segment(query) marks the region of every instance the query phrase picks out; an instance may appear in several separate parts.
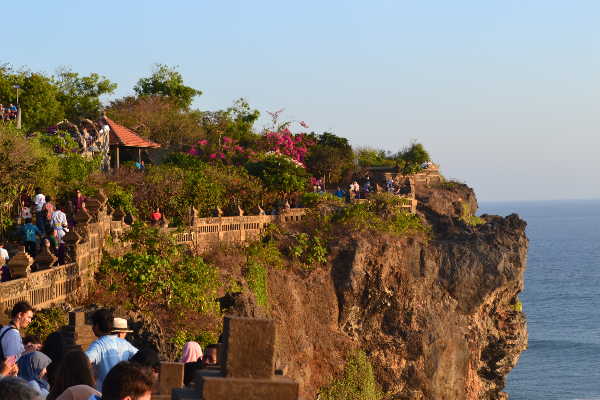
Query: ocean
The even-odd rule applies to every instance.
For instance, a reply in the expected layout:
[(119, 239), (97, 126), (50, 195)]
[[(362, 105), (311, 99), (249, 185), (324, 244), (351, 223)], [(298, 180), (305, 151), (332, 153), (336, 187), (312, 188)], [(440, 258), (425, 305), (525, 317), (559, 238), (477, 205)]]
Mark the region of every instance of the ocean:
[(520, 297), (528, 321), (529, 347), (521, 356), (520, 361), (508, 376), (506, 390), (512, 400), (600, 400), (600, 200), (582, 200), (578, 201), (509, 202), (498, 203), (482, 202), (478, 213), (505, 215), (515, 212), (528, 222), (527, 232), (530, 242), (527, 269), (525, 273), (525, 288)]

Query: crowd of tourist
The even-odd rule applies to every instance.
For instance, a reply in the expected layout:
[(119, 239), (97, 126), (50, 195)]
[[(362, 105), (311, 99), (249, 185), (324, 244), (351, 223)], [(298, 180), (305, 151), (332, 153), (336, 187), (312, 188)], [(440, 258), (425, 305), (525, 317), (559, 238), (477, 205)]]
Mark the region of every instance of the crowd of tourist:
[[(161, 362), (157, 352), (149, 348), (139, 350), (126, 339), (127, 334), (133, 332), (128, 327), (127, 320), (120, 318), (114, 318), (112, 313), (105, 309), (96, 310), (92, 316), (92, 329), (97, 338), (84, 352), (76, 346), (69, 348), (61, 332), (55, 332), (49, 335), (42, 345), (36, 337), (20, 337), (31, 321), (34, 311), (27, 302), (18, 302), (12, 309), (10, 323), (0, 328), (0, 399), (35, 400), (149, 400), (152, 394), (157, 392)], [(185, 344), (179, 363), (184, 363), (184, 384), (192, 387), (196, 370), (218, 366), (219, 344), (208, 345), (204, 352), (197, 342), (189, 342)]]
[[(19, 218), (21, 222), (20, 235), (26, 252), (34, 259), (44, 247), (57, 257), (58, 266), (65, 264), (66, 250), (64, 237), (74, 225), (73, 215), (79, 210), (85, 207), (86, 198), (78, 189), (75, 193), (73, 198), (64, 204), (54, 202), (51, 196), (43, 194), (41, 188), (36, 188), (33, 198), (23, 193), (20, 200)], [(10, 272), (7, 265), (10, 258), (7, 250), (0, 243), (0, 282), (11, 280)], [(31, 270), (36, 271), (36, 263)], [(69, 215), (65, 212), (69, 209)]]
[(18, 110), (16, 106), (12, 104), (7, 105), (9, 106), (5, 106), (2, 104), (0, 104), (0, 120), (3, 121), (8, 121), (15, 120), (17, 117)]

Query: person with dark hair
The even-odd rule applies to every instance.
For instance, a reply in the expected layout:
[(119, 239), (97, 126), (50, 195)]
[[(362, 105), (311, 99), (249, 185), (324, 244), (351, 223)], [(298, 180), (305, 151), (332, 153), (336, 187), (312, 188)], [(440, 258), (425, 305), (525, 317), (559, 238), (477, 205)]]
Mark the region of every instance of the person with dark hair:
[(7, 377), (0, 380), (0, 399), (21, 400), (42, 400), (42, 396), (38, 393), (22, 379), (17, 377)]
[(79, 350), (75, 350), (67, 353), (61, 362), (55, 376), (55, 381), (51, 386), (50, 392), (46, 400), (55, 400), (63, 398), (67, 398), (65, 391), (71, 388), (70, 393), (79, 395), (81, 392), (81, 397), (87, 399), (91, 396), (100, 394), (96, 389), (90, 362), (85, 353)]
[(202, 363), (203, 367), (210, 366), (215, 366), (219, 364), (218, 355), (219, 349), (219, 345), (217, 344), (211, 344), (206, 347), (206, 348), (204, 352), (204, 355), (202, 359)]
[(35, 257), (37, 253), (37, 236), (42, 237), (43, 233), (38, 226), (32, 224), (32, 222), (30, 218), (25, 219), (25, 223), (22, 227), (23, 236), (25, 248), (27, 252), (31, 257)]
[(95, 371), (96, 383), (96, 388), (100, 390), (105, 377), (110, 370), (119, 362), (129, 360), (138, 350), (126, 340), (120, 338), (116, 336), (112, 335), (113, 325), (113, 315), (109, 310), (101, 309), (95, 312), (92, 317), (93, 332), (99, 338), (91, 344), (85, 353), (89, 359)]
[[(153, 349), (149, 348), (145, 348), (137, 352), (129, 361), (139, 365), (146, 369), (152, 378), (155, 386), (158, 382), (160, 373), (161, 362), (158, 353)], [(158, 392), (158, 390), (153, 390), (153, 392)]]
[[(11, 320), (9, 324), (0, 329), (0, 359), (14, 355), (18, 359), (26, 350), (19, 332), (21, 329), (25, 329), (30, 323), (33, 317), (33, 309), (29, 303), (25, 301), (15, 303), (11, 312)], [(30, 347), (27, 350), (32, 350)]]
[(47, 378), (49, 383), (51, 387), (54, 385), (56, 374), (65, 352), (65, 341), (63, 335), (59, 332), (54, 332), (47, 337), (43, 344), (41, 351), (49, 357), (53, 361), (47, 368)]
[(32, 335), (26, 335), (22, 340), (23, 344), (26, 349), (30, 349), (32, 351), (40, 351), (42, 347), (42, 345), (41, 341), (38, 336)]
[(102, 400), (151, 400), (153, 382), (152, 379), (143, 368), (136, 364), (125, 361), (118, 364), (110, 370), (102, 387)]

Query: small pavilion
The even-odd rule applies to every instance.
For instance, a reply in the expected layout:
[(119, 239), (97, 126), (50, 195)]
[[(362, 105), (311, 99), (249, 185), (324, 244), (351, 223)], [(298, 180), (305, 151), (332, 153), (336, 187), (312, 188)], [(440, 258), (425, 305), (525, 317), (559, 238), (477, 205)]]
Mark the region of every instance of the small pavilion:
[(112, 168), (119, 168), (121, 162), (132, 161), (136, 161), (141, 163), (142, 160), (148, 159), (148, 156), (144, 157), (144, 153), (151, 149), (156, 149), (162, 147), (158, 143), (151, 141), (140, 136), (128, 128), (117, 123), (107, 117), (103, 117), (110, 129), (109, 143), (110, 147), (112, 164)]

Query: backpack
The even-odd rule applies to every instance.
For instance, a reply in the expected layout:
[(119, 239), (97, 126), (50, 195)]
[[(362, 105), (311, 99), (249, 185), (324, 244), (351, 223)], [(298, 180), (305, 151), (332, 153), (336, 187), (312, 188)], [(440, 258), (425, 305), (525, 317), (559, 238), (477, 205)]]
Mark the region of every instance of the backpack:
[(13, 326), (9, 326), (8, 329), (4, 330), (0, 336), (0, 360), (4, 360), (5, 357), (3, 348), (2, 344), (2, 340), (6, 334), (8, 332), (14, 329), (14, 330), (18, 330)]

